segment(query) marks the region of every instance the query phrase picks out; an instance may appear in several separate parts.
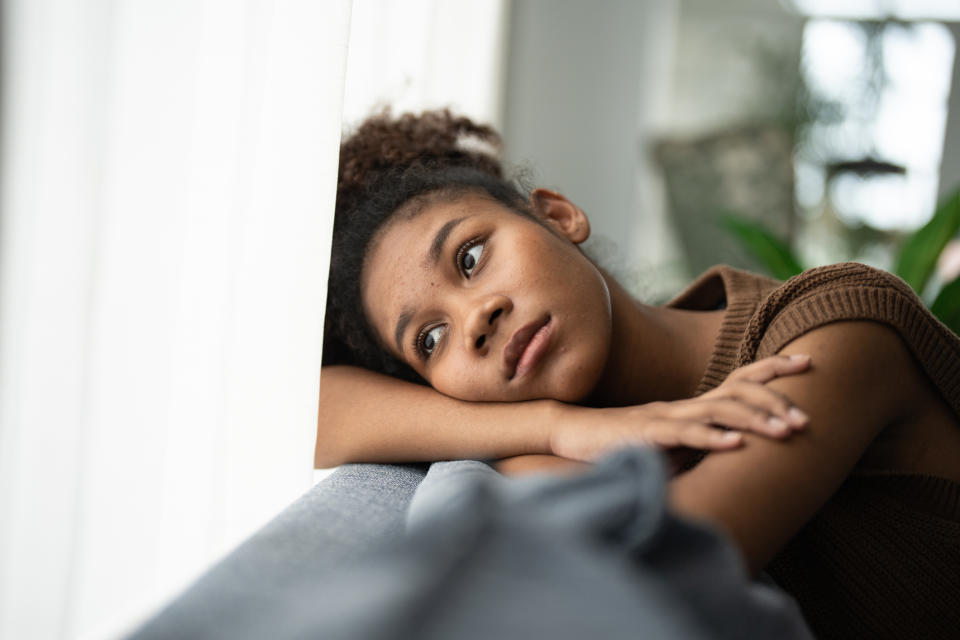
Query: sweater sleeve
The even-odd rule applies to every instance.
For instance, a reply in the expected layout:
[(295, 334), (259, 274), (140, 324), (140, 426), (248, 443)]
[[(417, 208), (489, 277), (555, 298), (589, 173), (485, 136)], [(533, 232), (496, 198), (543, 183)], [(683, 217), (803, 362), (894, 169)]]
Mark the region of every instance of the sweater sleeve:
[(868, 320), (882, 323), (896, 330), (955, 413), (960, 417), (960, 339), (927, 310), (913, 290), (901, 279), (887, 272), (857, 263), (841, 263), (809, 270), (789, 280), (770, 294), (759, 307), (748, 325), (740, 350), (738, 366), (775, 354), (793, 340), (814, 329), (833, 322), (848, 320)]

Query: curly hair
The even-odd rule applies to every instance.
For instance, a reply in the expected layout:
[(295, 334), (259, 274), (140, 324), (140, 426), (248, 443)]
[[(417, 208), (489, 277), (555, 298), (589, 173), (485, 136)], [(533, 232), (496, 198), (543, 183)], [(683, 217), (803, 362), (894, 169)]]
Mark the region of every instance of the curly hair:
[(504, 177), (504, 169), (496, 155), (502, 146), (500, 136), (492, 128), (452, 114), (447, 109), (394, 117), (386, 110), (367, 119), (341, 143), (337, 195), (325, 322), (323, 364), (351, 364), (423, 384), (422, 378), (409, 366), (390, 355), (368, 323), (363, 309), (361, 283), (366, 254), (374, 237), (396, 214), (415, 215), (427, 204), (455, 199), (469, 193), (480, 193), (492, 198), (520, 215), (529, 215), (528, 201), (520, 187)]

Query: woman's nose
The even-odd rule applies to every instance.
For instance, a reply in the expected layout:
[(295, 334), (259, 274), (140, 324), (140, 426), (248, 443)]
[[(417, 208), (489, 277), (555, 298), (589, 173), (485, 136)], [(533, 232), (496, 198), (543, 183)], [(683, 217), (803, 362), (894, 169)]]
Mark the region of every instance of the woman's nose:
[(490, 296), (474, 305), (468, 315), (465, 330), (466, 347), (470, 351), (475, 351), (483, 355), (488, 351), (490, 339), (496, 332), (499, 320), (512, 310), (512, 304), (509, 299), (503, 296)]

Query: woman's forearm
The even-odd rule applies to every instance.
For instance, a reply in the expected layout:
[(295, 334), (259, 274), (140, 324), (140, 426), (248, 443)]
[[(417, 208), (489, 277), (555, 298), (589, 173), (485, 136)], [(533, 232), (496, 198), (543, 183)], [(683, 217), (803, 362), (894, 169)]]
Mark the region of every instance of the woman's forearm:
[(741, 436), (725, 429), (752, 431), (778, 440), (789, 437), (790, 404), (786, 398), (767, 389), (764, 383), (777, 377), (794, 375), (809, 368), (809, 358), (767, 358), (734, 372), (721, 387), (690, 400), (594, 409), (547, 400), (503, 403), (467, 402), (444, 396), (431, 388), (402, 381), (362, 369), (346, 366), (328, 366), (322, 370), (315, 466), (328, 467), (347, 462), (401, 462), (458, 459), (500, 459), (531, 454), (552, 454), (569, 460), (592, 461), (617, 448), (629, 445), (644, 445), (668, 448), (685, 447), (703, 450), (722, 450), (740, 447)]
[(545, 400), (515, 403), (481, 403), (460, 401), (443, 395), (428, 387), (413, 384), (355, 367), (333, 366), (322, 368), (315, 467), (328, 467), (347, 462), (399, 462), (473, 458), (480, 459), (497, 459), (525, 454), (550, 454), (550, 426), (565, 406), (555, 401)]

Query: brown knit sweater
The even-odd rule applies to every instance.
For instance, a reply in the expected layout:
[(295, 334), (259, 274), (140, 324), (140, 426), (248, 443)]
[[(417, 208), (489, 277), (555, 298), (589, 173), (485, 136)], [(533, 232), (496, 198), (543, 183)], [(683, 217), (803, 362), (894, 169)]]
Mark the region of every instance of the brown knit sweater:
[[(767, 569), (773, 579), (797, 599), (814, 633), (821, 638), (960, 638), (960, 485), (947, 479), (892, 469), (883, 471), (855, 469), (838, 491), (782, 550)], [(711, 268), (668, 305), (673, 307), (706, 310), (726, 305), (726, 313), (712, 355), (697, 392), (703, 393), (719, 385), (734, 368), (773, 354), (807, 331), (837, 320), (875, 320), (896, 329), (955, 414), (960, 417), (960, 339), (934, 318), (905, 282), (885, 272), (852, 262), (812, 269), (784, 283), (723, 266)]]

